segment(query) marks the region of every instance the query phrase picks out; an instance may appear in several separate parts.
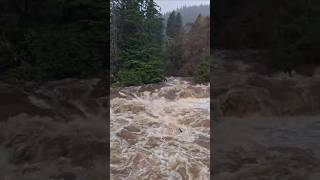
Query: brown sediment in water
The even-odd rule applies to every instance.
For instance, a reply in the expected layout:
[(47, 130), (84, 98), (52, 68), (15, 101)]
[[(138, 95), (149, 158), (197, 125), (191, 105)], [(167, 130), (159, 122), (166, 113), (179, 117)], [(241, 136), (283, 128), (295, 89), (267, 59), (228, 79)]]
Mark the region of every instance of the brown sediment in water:
[(254, 55), (252, 62), (249, 62), (247, 57), (243, 58), (237, 57), (230, 57), (230, 52), (220, 52), (223, 53), (216, 58), (218, 64), (216, 70), (211, 73), (212, 79), (214, 84), (211, 89), (212, 101), (212, 111), (214, 118), (214, 135), (212, 140), (215, 145), (213, 149), (214, 153), (213, 176), (212, 178), (216, 180), (238, 180), (257, 179), (261, 180), (274, 179), (288, 180), (299, 179), (313, 180), (320, 179), (319, 168), (320, 170), (320, 145), (319, 141), (320, 133), (318, 123), (319, 125), (320, 99), (320, 84), (319, 77), (315, 75), (311, 77), (296, 73), (291, 77), (280, 71), (267, 73), (264, 69), (269, 70), (266, 66), (258, 62), (258, 56)]
[(107, 142), (106, 119), (107, 114), (106, 103), (106, 88), (103, 80), (99, 79), (89, 79), (85, 80), (69, 79), (54, 81), (49, 82), (29, 91), (20, 94), (10, 91), (13, 88), (0, 83), (0, 98), (1, 96), (0, 108), (0, 179), (6, 179), (10, 180), (17, 179), (32, 179), (36, 180), (53, 179), (103, 179), (107, 176), (106, 167)]
[(209, 147), (210, 129), (210, 112), (209, 85), (201, 85), (193, 84), (181, 78), (170, 78), (160, 86), (147, 87), (129, 87), (118, 90), (121, 96), (115, 97), (111, 100), (111, 179), (171, 179), (190, 179), (204, 180), (209, 179), (209, 169), (210, 151)]

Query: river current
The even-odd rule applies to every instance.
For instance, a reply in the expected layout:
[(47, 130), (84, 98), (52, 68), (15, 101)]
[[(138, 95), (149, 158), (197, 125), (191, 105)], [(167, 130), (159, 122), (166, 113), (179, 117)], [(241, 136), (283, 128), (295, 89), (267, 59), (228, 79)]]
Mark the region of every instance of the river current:
[(138, 86), (122, 88), (117, 91), (117, 95), (111, 98), (110, 112), (111, 116), (110, 128), (111, 172), (111, 179), (116, 180), (141, 180), (154, 179), (159, 180), (163, 179), (168, 180), (204, 180), (209, 179), (210, 155), (210, 84), (194, 84), (185, 79), (176, 77), (169, 77), (166, 82), (155, 85)]

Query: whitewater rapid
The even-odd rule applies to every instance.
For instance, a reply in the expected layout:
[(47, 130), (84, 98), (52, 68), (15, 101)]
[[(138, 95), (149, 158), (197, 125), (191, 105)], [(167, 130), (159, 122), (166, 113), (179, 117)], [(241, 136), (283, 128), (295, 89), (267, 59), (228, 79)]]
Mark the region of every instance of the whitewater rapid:
[(111, 120), (110, 125), (111, 131), (110, 135), (111, 163), (111, 179), (116, 180), (126, 179), (127, 180), (159, 179), (172, 180), (204, 180), (209, 179), (210, 139), (210, 100), (209, 95), (210, 89), (210, 85), (193, 84), (183, 78), (171, 77), (164, 83), (156, 85), (128, 87), (120, 89), (117, 96), (111, 99), (111, 110), (110, 108)]

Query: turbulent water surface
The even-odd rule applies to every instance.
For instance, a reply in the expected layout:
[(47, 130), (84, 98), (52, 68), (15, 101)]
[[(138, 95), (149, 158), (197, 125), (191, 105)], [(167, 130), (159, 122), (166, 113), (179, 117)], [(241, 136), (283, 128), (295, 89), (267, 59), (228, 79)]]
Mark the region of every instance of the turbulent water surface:
[(262, 117), (240, 118), (224, 118), (219, 122), (215, 123), (215, 135), (213, 139), (215, 145), (214, 148), (214, 169), (213, 174), (215, 175), (213, 179), (218, 180), (286, 180), (320, 180), (320, 147), (319, 136), (320, 138), (319, 116), (301, 116), (299, 117)]
[(169, 179), (176, 180), (193, 179), (202, 180), (209, 179), (210, 139), (210, 112), (209, 85), (192, 84), (188, 81), (181, 78), (168, 78), (166, 82), (159, 85), (154, 85), (124, 88), (117, 91), (117, 95), (112, 97), (111, 102), (111, 120), (110, 124), (111, 128), (111, 178), (115, 180), (126, 179)]

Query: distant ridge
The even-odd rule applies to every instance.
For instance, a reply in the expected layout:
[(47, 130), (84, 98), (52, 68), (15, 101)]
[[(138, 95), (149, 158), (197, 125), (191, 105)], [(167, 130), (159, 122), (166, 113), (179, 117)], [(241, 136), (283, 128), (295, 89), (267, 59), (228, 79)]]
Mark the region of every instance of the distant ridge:
[[(193, 23), (196, 19), (199, 14), (203, 15), (204, 16), (210, 16), (210, 5), (198, 5), (196, 6), (191, 6), (179, 8), (174, 11), (179, 12), (180, 12), (182, 16), (183, 23), (185, 24), (189, 23)], [(169, 16), (169, 15), (172, 11), (164, 14), (164, 18), (166, 22)]]

